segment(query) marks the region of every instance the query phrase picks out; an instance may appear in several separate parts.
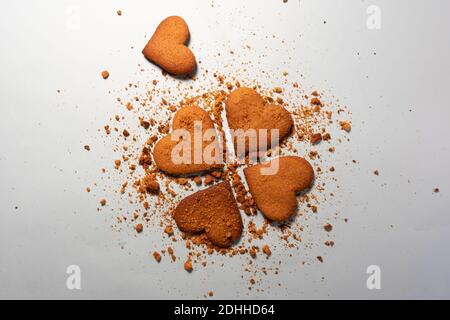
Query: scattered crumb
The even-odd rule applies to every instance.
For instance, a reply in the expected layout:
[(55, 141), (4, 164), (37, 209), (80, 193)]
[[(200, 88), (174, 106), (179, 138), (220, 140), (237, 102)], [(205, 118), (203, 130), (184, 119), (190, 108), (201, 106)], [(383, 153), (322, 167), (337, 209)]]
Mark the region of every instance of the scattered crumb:
[(174, 231), (173, 227), (172, 225), (168, 225), (168, 227), (167, 225), (164, 231), (166, 234), (170, 236), (173, 235)]
[(334, 241), (330, 240), (326, 240), (328, 241), (325, 241), (325, 245), (331, 247), (335, 246), (334, 245)]
[(269, 246), (268, 245), (264, 245), (262, 250), (264, 254), (267, 254), (265, 255), (270, 256), (271, 254), (271, 250)]
[(192, 272), (193, 269), (192, 264), (190, 260), (191, 259), (189, 259), (185, 261), (184, 265), (184, 269), (188, 272)]
[(331, 135), (328, 133), (326, 133), (322, 135), (322, 139), (325, 141), (329, 141), (331, 139)]
[(280, 87), (276, 87), (272, 90), (276, 93), (281, 94), (283, 91), (284, 90)]
[(160, 253), (155, 251), (154, 253), (153, 251), (153, 256), (155, 260), (159, 263), (161, 260), (161, 255)]
[(319, 98), (315, 97), (311, 98), (311, 102), (310, 100), (311, 105), (316, 106), (322, 106), (322, 103)]
[(101, 75), (103, 79), (108, 79), (110, 75), (108, 71), (106, 70), (105, 70), (101, 72)]
[(155, 180), (154, 176), (150, 175), (146, 175), (145, 177), (141, 179), (140, 183), (141, 187), (141, 191), (142, 193), (146, 192), (150, 194), (158, 194), (160, 190), (160, 186), (158, 182)]
[(136, 224), (135, 229), (137, 233), (141, 233), (143, 230), (143, 225), (141, 224)]
[(322, 135), (319, 133), (315, 133), (310, 135), (310, 140), (311, 144), (315, 145), (316, 144), (320, 143), (322, 140)]
[(341, 129), (347, 132), (350, 132), (351, 130), (351, 124), (347, 121), (340, 121), (340, 123)]

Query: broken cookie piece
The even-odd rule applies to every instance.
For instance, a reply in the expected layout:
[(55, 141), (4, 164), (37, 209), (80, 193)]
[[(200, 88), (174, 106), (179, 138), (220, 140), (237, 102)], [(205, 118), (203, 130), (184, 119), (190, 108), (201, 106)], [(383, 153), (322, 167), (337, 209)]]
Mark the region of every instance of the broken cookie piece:
[(280, 221), (289, 219), (294, 212), (297, 206), (296, 194), (310, 188), (314, 179), (314, 172), (312, 167), (308, 161), (303, 158), (292, 156), (284, 156), (265, 163), (261, 163), (244, 169), (244, 173), (249, 187), (249, 190), (253, 197), (259, 210), (270, 220)]
[(184, 232), (189, 233), (200, 233), (204, 232), (210, 241), (214, 244), (221, 247), (228, 247), (238, 240), (241, 235), (243, 227), (241, 216), (229, 182), (223, 182), (206, 189), (195, 193), (183, 199), (178, 205), (174, 211), (173, 216), (179, 229)]
[[(272, 141), (277, 144), (286, 138), (290, 132), (293, 125), (293, 121), (291, 115), (284, 107), (273, 104), (267, 104), (259, 93), (253, 89), (249, 88), (241, 87), (232, 92), (229, 96), (226, 102), (226, 112), (229, 126), (233, 131), (233, 141), (236, 152), (238, 156), (242, 156), (246, 154), (260, 151), (264, 151), (273, 147)], [(265, 146), (260, 145), (264, 142)]]
[[(172, 125), (174, 131), (157, 142), (154, 149), (153, 157), (156, 164), (159, 169), (170, 175), (189, 175), (201, 173), (209, 171), (222, 169), (223, 165), (221, 155), (214, 124), (209, 115), (204, 109), (196, 106), (189, 106), (181, 109), (175, 114)], [(202, 140), (205, 135), (208, 135), (207, 142)]]

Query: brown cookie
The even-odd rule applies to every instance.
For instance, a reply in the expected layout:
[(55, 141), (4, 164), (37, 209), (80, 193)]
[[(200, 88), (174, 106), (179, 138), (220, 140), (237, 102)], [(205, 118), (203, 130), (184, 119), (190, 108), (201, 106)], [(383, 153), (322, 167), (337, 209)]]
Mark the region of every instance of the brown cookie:
[[(294, 212), (297, 206), (296, 194), (310, 188), (314, 179), (314, 172), (312, 167), (306, 159), (293, 156), (284, 156), (265, 163), (255, 165), (244, 169), (244, 173), (251, 193), (259, 210), (270, 220), (278, 221), (287, 220)], [(274, 161), (278, 161), (278, 170), (274, 170), (272, 174), (263, 174), (269, 167), (276, 168)], [(264, 173), (271, 173), (267, 171)]]
[[(174, 156), (185, 156), (184, 152), (176, 152), (180, 147), (184, 140), (188, 145), (188, 140), (183, 138), (180, 140), (173, 136), (174, 132), (164, 137), (157, 142), (154, 148), (153, 158), (157, 167), (166, 173), (172, 175), (188, 175), (202, 173), (208, 171), (222, 169), (223, 166), (220, 152), (207, 152), (213, 149), (218, 150), (219, 145), (217, 135), (215, 135), (205, 141), (201, 142), (195, 138), (194, 127), (196, 121), (201, 121), (201, 132), (198, 128), (197, 132), (202, 135), (208, 130), (215, 134), (214, 124), (209, 115), (204, 109), (196, 106), (189, 106), (181, 109), (175, 114), (172, 126), (174, 130), (183, 129), (190, 135), (190, 148), (191, 154), (188, 154), (185, 162), (180, 164), (180, 159), (174, 158)], [(197, 155), (201, 156), (200, 160)]]
[(195, 193), (183, 199), (178, 205), (173, 214), (177, 225), (181, 231), (189, 233), (200, 233), (204, 232), (210, 241), (216, 245), (222, 247), (227, 247), (231, 245), (240, 238), (243, 228), (241, 216), (231, 189), (229, 182), (222, 182), (209, 188)]
[(162, 21), (149, 41), (143, 50), (143, 53), (146, 58), (159, 66), (166, 71), (174, 75), (190, 75), (194, 73), (196, 68), (196, 62), (195, 57), (191, 50), (186, 46), (190, 36), (189, 29), (186, 23), (181, 17), (175, 16), (171, 16)]
[(242, 135), (236, 134), (236, 130), (241, 129), (245, 132), (250, 129), (256, 130), (257, 140), (256, 144), (249, 143), (250, 139), (245, 138), (245, 153), (254, 152), (261, 149), (259, 141), (260, 129), (267, 129), (267, 149), (271, 148), (271, 138), (270, 129), (279, 129), (279, 138), (277, 143), (281, 142), (290, 132), (293, 125), (293, 121), (289, 112), (281, 106), (271, 104), (267, 104), (261, 96), (253, 89), (242, 87), (232, 92), (229, 96), (226, 102), (226, 111), (228, 122), (230, 129), (235, 130), (233, 137), (235, 150), (237, 151), (237, 144), (239, 139), (243, 139)]

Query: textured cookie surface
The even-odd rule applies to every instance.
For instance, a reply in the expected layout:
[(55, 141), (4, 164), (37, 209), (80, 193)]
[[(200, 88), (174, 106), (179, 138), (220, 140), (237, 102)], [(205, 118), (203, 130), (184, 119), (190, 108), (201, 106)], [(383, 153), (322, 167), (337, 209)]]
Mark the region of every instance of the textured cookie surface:
[(196, 62), (195, 57), (191, 50), (186, 45), (190, 36), (189, 29), (186, 23), (181, 17), (175, 16), (171, 16), (162, 21), (143, 50), (144, 56), (149, 60), (160, 66), (164, 70), (174, 75), (190, 75), (194, 73), (196, 68)]
[(199, 233), (204, 232), (210, 241), (218, 246), (227, 247), (231, 245), (240, 238), (242, 231), (242, 219), (230, 186), (229, 182), (223, 182), (207, 189), (199, 191), (183, 199), (174, 211), (174, 218), (179, 229), (184, 232), (191, 233)]
[[(270, 220), (279, 221), (288, 219), (294, 212), (297, 206), (296, 194), (310, 188), (314, 179), (314, 172), (312, 167), (306, 159), (293, 156), (285, 156), (273, 160), (269, 162), (255, 165), (244, 169), (244, 173), (251, 193), (259, 210)], [(279, 161), (278, 171), (274, 174), (261, 174), (270, 166), (275, 167), (273, 161)]]
[[(219, 161), (220, 154), (204, 152), (206, 148), (208, 148), (213, 144), (218, 145), (217, 135), (208, 140), (202, 142), (195, 139), (194, 126), (196, 121), (201, 122), (201, 130), (197, 129), (198, 134), (202, 134), (207, 130), (214, 130), (214, 124), (209, 115), (206, 111), (199, 107), (193, 106), (189, 106), (181, 109), (175, 114), (172, 126), (174, 130), (185, 129), (190, 136), (190, 149), (191, 153), (188, 157), (189, 161), (185, 161), (181, 164), (178, 158), (174, 158), (174, 152), (177, 157), (178, 154), (174, 148), (178, 148), (181, 141), (173, 138), (172, 133), (164, 137), (157, 142), (154, 149), (153, 156), (156, 166), (161, 170), (170, 175), (188, 175), (195, 174), (217, 169), (221, 169), (224, 165)], [(201, 155), (200, 161), (196, 161), (196, 155)], [(217, 157), (216, 161), (212, 161), (215, 156)], [(214, 157), (207, 158), (210, 154)], [(185, 156), (181, 152), (179, 156)]]
[[(245, 153), (254, 152), (261, 148), (259, 143), (260, 129), (278, 129), (279, 135), (278, 142), (282, 141), (290, 132), (293, 125), (293, 121), (289, 112), (281, 106), (270, 104), (266, 104), (264, 100), (254, 89), (242, 87), (232, 92), (229, 96), (226, 102), (226, 110), (227, 118), (230, 129), (236, 130), (241, 129), (245, 132), (249, 129), (257, 130), (258, 143), (255, 145), (249, 144), (249, 139), (245, 139)], [(267, 131), (267, 150), (271, 145), (271, 136), (270, 131)], [(235, 150), (236, 150), (239, 136), (233, 133)]]

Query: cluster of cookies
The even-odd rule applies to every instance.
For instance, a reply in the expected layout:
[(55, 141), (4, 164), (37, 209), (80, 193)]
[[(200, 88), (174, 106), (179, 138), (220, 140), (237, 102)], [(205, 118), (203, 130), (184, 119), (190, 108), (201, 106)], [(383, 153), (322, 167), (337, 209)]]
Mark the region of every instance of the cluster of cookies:
[[(314, 181), (314, 171), (309, 162), (303, 158), (294, 156), (285, 156), (245, 167), (244, 173), (250, 192), (258, 209), (269, 219), (275, 221), (288, 220), (295, 211), (297, 204), (296, 194), (309, 189)], [(174, 210), (173, 217), (179, 229), (187, 233), (204, 233), (213, 244), (222, 247), (229, 247), (240, 238), (243, 228), (240, 212), (229, 182), (225, 181), (195, 193), (183, 199)], [(245, 144), (241, 156), (264, 152), (267, 145), (279, 144), (288, 137), (294, 124), (291, 115), (284, 107), (274, 104), (268, 104), (258, 92), (251, 88), (241, 87), (230, 93), (225, 103), (225, 109), (229, 128), (235, 132), (246, 132), (253, 129), (256, 134), (256, 144), (244, 139)], [(183, 129), (192, 134), (199, 123), (202, 131), (214, 130), (214, 123), (206, 111), (198, 106), (188, 106), (180, 109), (175, 115), (172, 125), (173, 132), (158, 140), (153, 150), (153, 158), (158, 169), (170, 176), (185, 176), (202, 174), (223, 169), (225, 164), (202, 161), (193, 163), (179, 163), (173, 160), (173, 152), (179, 141), (172, 136), (176, 130)], [(158, 27), (143, 51), (145, 57), (173, 75), (182, 76), (192, 75), (196, 68), (195, 56), (186, 45), (189, 39), (189, 28), (182, 18), (174, 16), (165, 19)], [(208, 145), (191, 141), (191, 159), (198, 153), (203, 154)], [(233, 135), (234, 152), (238, 153), (239, 135)], [(278, 167), (276, 171), (266, 175), (263, 171), (274, 166)], [(219, 144), (217, 137), (213, 136), (211, 142)], [(262, 137), (262, 132), (270, 133)], [(277, 136), (272, 136), (271, 132), (276, 132)]]

